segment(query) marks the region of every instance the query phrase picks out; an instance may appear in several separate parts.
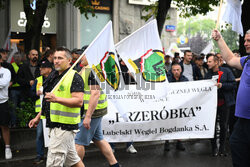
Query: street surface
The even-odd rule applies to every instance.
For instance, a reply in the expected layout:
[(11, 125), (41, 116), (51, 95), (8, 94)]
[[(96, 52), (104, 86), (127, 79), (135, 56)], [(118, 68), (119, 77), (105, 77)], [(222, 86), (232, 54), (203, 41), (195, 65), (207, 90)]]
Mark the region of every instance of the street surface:
[[(232, 167), (231, 159), (230, 155), (226, 157), (211, 157), (211, 148), (209, 140), (198, 140), (196, 141), (184, 141), (186, 149), (185, 151), (179, 151), (175, 149), (175, 143), (171, 144), (171, 150), (167, 152), (163, 151), (164, 144), (150, 145), (137, 145), (137, 143), (134, 144), (138, 152), (137, 154), (130, 154), (125, 151), (125, 145), (120, 144), (116, 150), (115, 155), (122, 167), (185, 167)], [(99, 152), (93, 151), (88, 151), (88, 147), (84, 163), (86, 167), (107, 167), (109, 166), (106, 160), (103, 155)], [(30, 158), (29, 160), (11, 161), (7, 163), (0, 162), (0, 167), (31, 167), (35, 166), (40, 167), (44, 167), (45, 163), (38, 165), (32, 164), (32, 160)]]

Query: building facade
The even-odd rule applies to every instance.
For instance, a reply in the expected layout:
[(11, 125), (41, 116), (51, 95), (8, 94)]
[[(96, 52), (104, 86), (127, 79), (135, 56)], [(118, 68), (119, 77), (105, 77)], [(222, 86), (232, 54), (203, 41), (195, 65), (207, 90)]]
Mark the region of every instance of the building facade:
[[(41, 48), (48, 46), (54, 48), (57, 46), (64, 46), (70, 49), (76, 48), (80, 48), (91, 43), (104, 26), (108, 23), (109, 20), (112, 20), (113, 24), (114, 38), (115, 44), (141, 27), (146, 23), (141, 17), (144, 13), (142, 10), (144, 6), (149, 4), (147, 0), (136, 1), (134, 0), (89, 0), (95, 12), (95, 16), (93, 18), (89, 13), (88, 19), (80, 13), (80, 11), (71, 4), (63, 5), (59, 4), (54, 8), (48, 10), (45, 17), (45, 21), (41, 36)], [(21, 47), (23, 47), (22, 40), (25, 30), (25, 15), (23, 11), (22, 1), (18, 0), (10, 0), (5, 9), (0, 11), (1, 15), (0, 16), (4, 23), (0, 28), (0, 34), (1, 46), (10, 29), (11, 33), (12, 42), (16, 42)], [(175, 29), (170, 31), (167, 30), (166, 26), (169, 25), (176, 27), (177, 23), (177, 12), (175, 8), (171, 8), (168, 12), (170, 19), (166, 19), (164, 27), (161, 37), (162, 43), (165, 50), (169, 47), (170, 43), (176, 42)]]

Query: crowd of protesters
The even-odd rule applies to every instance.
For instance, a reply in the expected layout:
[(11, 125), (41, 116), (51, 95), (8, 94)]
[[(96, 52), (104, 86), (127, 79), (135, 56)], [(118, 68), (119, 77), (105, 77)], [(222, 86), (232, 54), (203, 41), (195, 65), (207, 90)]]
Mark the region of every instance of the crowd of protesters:
[[(228, 142), (228, 138), (232, 133), (233, 128), (235, 123), (237, 119), (234, 115), (235, 111), (235, 105), (237, 88), (240, 82), (241, 70), (235, 69), (237, 68), (232, 68), (225, 63), (221, 57), (220, 53), (209, 53), (206, 55), (202, 54), (198, 55), (194, 53), (190, 50), (186, 50), (183, 57), (181, 58), (178, 53), (174, 53), (174, 57), (167, 55), (165, 57), (165, 70), (166, 70), (169, 82), (181, 82), (197, 80), (208, 79), (212, 79), (212, 76), (220, 75), (217, 73), (222, 71), (222, 75), (219, 82), (215, 83), (218, 88), (218, 98), (217, 111), (215, 131), (214, 137), (211, 141), (211, 146), (212, 150), (211, 155), (214, 156), (227, 156), (228, 153), (226, 151), (225, 146)], [(185, 150), (184, 144), (183, 146), (179, 140), (177, 142), (176, 148), (180, 150)], [(169, 143), (167, 140), (164, 147), (164, 151), (169, 151)], [(234, 50), (235, 55), (240, 57), (238, 50)], [(219, 140), (219, 148), (216, 141)]]
[[(60, 70), (54, 67), (53, 61), (54, 51), (50, 49), (46, 50), (40, 57), (38, 50), (31, 49), (27, 55), (18, 52), (13, 55), (13, 62), (7, 63), (8, 54), (8, 50), (0, 49), (0, 107), (1, 111), (0, 122), (2, 134), (5, 144), (5, 159), (11, 159), (12, 155), (10, 147), (10, 131), (9, 127), (16, 127), (19, 121), (17, 117), (16, 108), (20, 107), (20, 103), (32, 99), (35, 106), (35, 112), (41, 113), (41, 108), (43, 92), (43, 86), (47, 78), (54, 82), (49, 74), (58, 75), (54, 72)], [(214, 137), (211, 141), (211, 152), (212, 156), (227, 156), (228, 153), (225, 148), (228, 138), (232, 133), (234, 125), (237, 119), (234, 115), (235, 111), (236, 94), (238, 89), (242, 71), (227, 65), (222, 58), (221, 53), (195, 54), (190, 50), (186, 50), (183, 57), (180, 57), (179, 53), (175, 53), (173, 57), (165, 55), (165, 68), (167, 76), (169, 82), (183, 82), (207, 79), (211, 79), (215, 76), (220, 75), (216, 85), (218, 89), (218, 99), (216, 120)], [(114, 144), (108, 145), (100, 133), (101, 129), (97, 131), (90, 132), (86, 139), (81, 138), (83, 132), (78, 134), (76, 139), (76, 150), (73, 150), (75, 156), (76, 152), (81, 158), (85, 157), (78, 152), (85, 151), (84, 146), (88, 146), (91, 140), (98, 146), (109, 162), (110, 166), (120, 166), (115, 158), (112, 148), (114, 149)], [(41, 163), (44, 158), (44, 141), (42, 131), (43, 126), (39, 116), (39, 121), (32, 124), (37, 123), (37, 136), (36, 140), (37, 148), (37, 156), (34, 162)], [(72, 60), (69, 67), (80, 57), (86, 47), (79, 49), (74, 49), (70, 52), (66, 49), (56, 50), (59, 59), (61, 55), (58, 52), (65, 52), (65, 55), (70, 54), (70, 58), (66, 56), (68, 59)], [(85, 114), (92, 116), (92, 120), (97, 120), (96, 126), (100, 127), (101, 119), (106, 113), (105, 111), (99, 121), (99, 117), (96, 118), (92, 115), (96, 108), (87, 109), (84, 103)], [(84, 68), (89, 65), (84, 61), (79, 61), (74, 70), (81, 73)], [(185, 147), (182, 141), (178, 139), (176, 146), (177, 150), (185, 151)], [(80, 74), (73, 77), (72, 84), (83, 83)], [(90, 89), (93, 85), (99, 87), (98, 83), (93, 78), (88, 80)], [(63, 126), (59, 123), (54, 126), (58, 127), (76, 130), (73, 125), (67, 126)], [(79, 86), (75, 87), (73, 93), (80, 93), (86, 89), (85, 84), (81, 91)], [(137, 152), (130, 141), (127, 147), (134, 149), (127, 151), (133, 154)], [(169, 152), (169, 141), (165, 141), (164, 150)], [(101, 91), (93, 92), (93, 97), (97, 96), (97, 106), (99, 96)], [(90, 128), (90, 124), (82, 119), (82, 124), (87, 126), (86, 130)], [(125, 76), (129, 77), (128, 69), (123, 66)], [(236, 57), (240, 57), (239, 52), (235, 50), (234, 53)], [(124, 62), (121, 60), (119, 65), (124, 66)], [(70, 161), (72, 164), (80, 159), (76, 158), (76, 161)], [(107, 110), (107, 105), (101, 111)], [(219, 140), (219, 148), (216, 141)], [(92, 73), (88, 73), (92, 77)]]

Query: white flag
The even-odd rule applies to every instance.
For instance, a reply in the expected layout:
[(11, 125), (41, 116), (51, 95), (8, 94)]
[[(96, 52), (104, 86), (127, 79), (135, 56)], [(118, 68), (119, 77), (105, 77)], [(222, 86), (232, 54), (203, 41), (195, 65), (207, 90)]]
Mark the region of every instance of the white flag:
[(8, 57), (7, 62), (11, 63), (14, 62), (13, 54), (14, 55), (17, 51), (18, 53), (18, 49), (16, 43), (12, 43), (11, 46), (11, 50)]
[(137, 84), (141, 85), (141, 88), (144, 88), (148, 87), (144, 85), (150, 84), (150, 89), (144, 90), (150, 92), (151, 94), (158, 98), (165, 96), (167, 94), (166, 90), (168, 81), (167, 81), (165, 68), (164, 67), (164, 54), (162, 50), (162, 45), (159, 37), (157, 25), (156, 20), (154, 19), (120, 42), (116, 46), (117, 52), (127, 66), (129, 70), (134, 77)]
[(241, 1), (239, 0), (227, 0), (227, 4), (225, 12), (222, 19), (223, 20), (228, 23), (232, 24), (232, 30), (236, 32), (242, 36), (243, 36), (243, 29), (241, 20), (242, 8)]
[[(103, 29), (89, 46), (84, 53), (85, 53), (89, 65), (94, 71), (97, 75), (101, 83), (105, 83), (99, 85), (107, 91), (117, 91), (120, 83), (120, 78), (118, 58), (117, 59), (113, 38), (112, 23), (110, 20), (109, 22)], [(101, 86), (106, 85), (103, 87)]]

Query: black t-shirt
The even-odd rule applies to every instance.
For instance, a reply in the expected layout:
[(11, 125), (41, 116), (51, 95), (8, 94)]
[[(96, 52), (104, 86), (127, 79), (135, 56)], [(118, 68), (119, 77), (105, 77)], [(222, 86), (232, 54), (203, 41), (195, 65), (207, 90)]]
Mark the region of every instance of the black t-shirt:
[[(72, 124), (74, 125), (68, 124), (64, 124), (52, 122), (50, 120), (50, 102), (47, 102), (44, 98), (42, 106), (42, 115), (45, 115), (46, 117), (46, 126), (50, 128), (61, 127), (62, 130), (74, 130), (78, 129), (78, 124)], [(51, 92), (51, 91), (56, 85), (60, 80), (64, 74), (69, 70), (67, 68), (60, 76), (58, 72), (59, 71), (53, 71), (49, 76), (43, 83), (44, 91), (43, 93), (45, 94), (45, 92)], [(77, 73), (75, 73), (72, 83), (70, 91), (73, 92), (84, 92), (84, 83), (82, 77)]]

